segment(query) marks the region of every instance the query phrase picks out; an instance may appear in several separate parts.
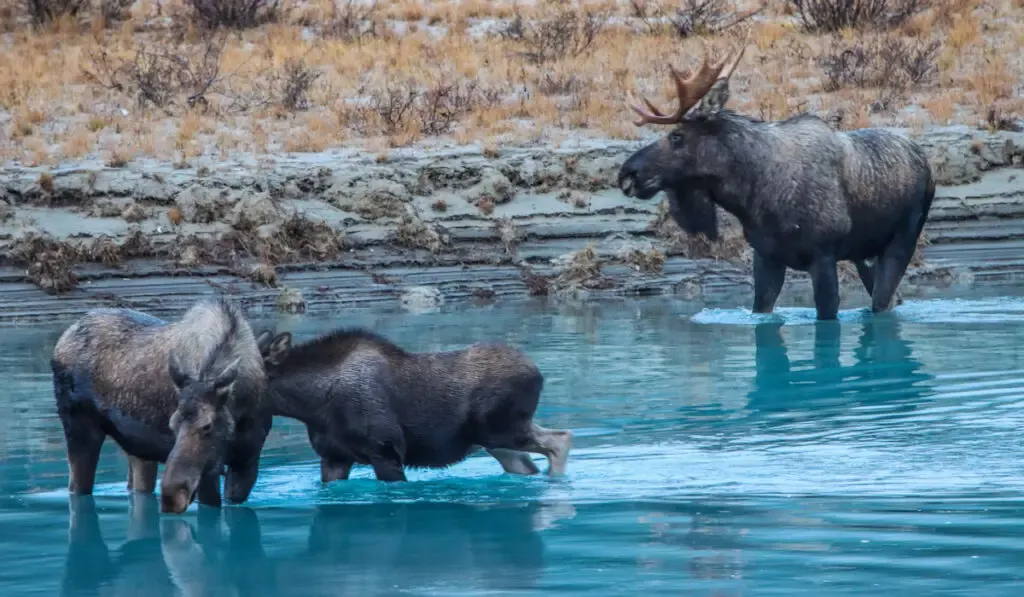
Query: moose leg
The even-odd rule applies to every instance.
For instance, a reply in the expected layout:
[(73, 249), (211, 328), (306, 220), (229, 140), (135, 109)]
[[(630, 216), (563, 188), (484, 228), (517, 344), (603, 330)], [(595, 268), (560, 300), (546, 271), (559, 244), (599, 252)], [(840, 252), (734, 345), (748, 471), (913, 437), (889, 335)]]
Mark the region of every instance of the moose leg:
[(106, 434), (90, 420), (71, 420), (71, 416), (62, 416), (62, 423), (64, 427), (70, 476), (69, 483), (69, 492), (78, 495), (91, 495), (93, 491), (97, 466), (101, 450)]
[(322, 457), (320, 462), (321, 478), (322, 483), (326, 484), (339, 480), (348, 480), (352, 467), (354, 463), (349, 461), (345, 461), (336, 459), (330, 459), (326, 457)]
[(811, 266), (809, 272), (811, 276), (814, 298), (818, 320), (833, 320), (838, 317), (839, 297), (838, 278), (836, 268), (836, 260), (830, 256), (818, 258)]
[(755, 251), (753, 263), (754, 291), (754, 304), (752, 309), (754, 313), (771, 313), (773, 309), (786, 279), (786, 267), (762, 256), (759, 252)]
[(215, 508), (221, 508), (220, 475), (218, 471), (211, 471), (204, 474), (201, 479), (197, 491), (197, 500), (200, 504)]
[(247, 500), (257, 480), (260, 454), (258, 453), (245, 460), (233, 462), (228, 466), (225, 476), (225, 483), (224, 496), (230, 503), (239, 504)]
[(916, 249), (917, 235), (897, 235), (886, 248), (875, 266), (875, 292), (872, 296), (872, 311), (876, 313), (890, 311), (900, 283)]
[(370, 454), (370, 463), (378, 480), (389, 482), (403, 482), (407, 480), (404, 471), (405, 447), (404, 439), (400, 430), (387, 428), (385, 431), (380, 428), (371, 429), (369, 437), (365, 441), (370, 445), (376, 444), (374, 452)]
[(515, 432), (508, 438), (491, 443), (489, 448), (503, 448), (507, 450), (519, 450), (541, 454), (549, 460), (549, 475), (561, 475), (565, 473), (568, 455), (571, 449), (573, 435), (571, 431), (565, 430), (550, 430), (530, 422), (521, 431)]
[(128, 492), (153, 493), (155, 490), (158, 468), (158, 463), (153, 461), (147, 461), (127, 454), (129, 467), (128, 480)]
[(272, 416), (266, 416), (261, 420), (253, 420), (246, 433), (236, 438), (225, 474), (224, 496), (230, 503), (237, 504), (244, 503), (248, 498), (258, 478), (260, 456), (266, 440), (272, 428)]
[(486, 451), (500, 463), (504, 471), (508, 473), (527, 476), (539, 473), (539, 469), (527, 453), (522, 452), (498, 448), (491, 448)]
[(859, 276), (866, 291), (869, 296), (873, 295), (875, 268), (874, 264), (869, 265), (865, 260), (856, 260), (854, 263)]
[(401, 456), (394, 450), (388, 450), (394, 453), (390, 456), (382, 454), (373, 458), (371, 462), (376, 478), (381, 481), (390, 482), (403, 482), (407, 481), (403, 468)]

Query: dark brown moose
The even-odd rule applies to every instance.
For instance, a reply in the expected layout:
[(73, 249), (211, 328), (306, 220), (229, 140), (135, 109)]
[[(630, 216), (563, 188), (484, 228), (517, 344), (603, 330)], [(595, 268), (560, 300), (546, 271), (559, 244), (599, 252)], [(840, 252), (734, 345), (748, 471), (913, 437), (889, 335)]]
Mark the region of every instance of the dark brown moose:
[(89, 312), (63, 332), (54, 349), (51, 362), (57, 410), (64, 429), (70, 471), (69, 492), (80, 495), (92, 494), (101, 445), (109, 435), (129, 457), (128, 490), (150, 493), (155, 490), (157, 463), (166, 463), (161, 483), (161, 511), (183, 513), (197, 496), (201, 505), (221, 506), (220, 476), (226, 475), (224, 495), (232, 503), (247, 501), (257, 477), (260, 452), (273, 423), (266, 399), (266, 380), (261, 356), (250, 326), (239, 309), (224, 299), (200, 301), (185, 312), (180, 321), (172, 323), (129, 309), (97, 309)]
[(339, 329), (305, 343), (293, 345), (291, 333), (261, 332), (258, 341), (264, 357), (274, 414), (304, 422), (314, 451), (321, 457), (321, 480), (325, 483), (348, 478), (353, 464), (372, 465), (377, 479), (384, 481), (406, 481), (404, 468), (444, 468), (461, 461), (482, 447), (510, 474), (531, 475), (540, 472), (526, 451), (547, 456), (551, 476), (564, 474), (572, 439), (571, 431), (545, 429), (532, 422), (543, 385), (543, 375), (527, 356), (510, 346), (477, 343), (461, 350), (429, 353), (411, 353), (364, 329)]
[(836, 319), (839, 306), (837, 261), (852, 261), (871, 299), (874, 313), (891, 310), (895, 293), (915, 250), (935, 193), (935, 181), (926, 155), (918, 144), (894, 132), (875, 127), (839, 133), (816, 116), (805, 114), (770, 123), (724, 109), (729, 97), (729, 81), (744, 52), (745, 47), (712, 65), (705, 54), (701, 68), (686, 78), (671, 68), (679, 103), (675, 111), (667, 115), (644, 98), (645, 107), (632, 106), (639, 118), (635, 125), (658, 124), (675, 126), (669, 134), (634, 153), (619, 170), (619, 185), (624, 194), (645, 200), (664, 190), (672, 217), (687, 233), (702, 234), (714, 241), (718, 236), (716, 205), (737, 217), (754, 252), (754, 313), (772, 312), (789, 268), (810, 273), (818, 319)]

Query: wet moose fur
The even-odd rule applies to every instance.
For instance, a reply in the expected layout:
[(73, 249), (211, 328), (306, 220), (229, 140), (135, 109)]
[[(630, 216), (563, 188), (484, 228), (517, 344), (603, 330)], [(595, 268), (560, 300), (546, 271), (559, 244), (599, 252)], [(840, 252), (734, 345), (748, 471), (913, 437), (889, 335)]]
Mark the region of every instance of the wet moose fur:
[(69, 490), (76, 494), (92, 494), (101, 445), (109, 435), (129, 456), (128, 489), (147, 493), (155, 490), (157, 462), (166, 462), (161, 485), (162, 511), (183, 512), (196, 496), (205, 505), (220, 506), (220, 475), (226, 475), (224, 496), (231, 502), (245, 502), (257, 478), (259, 456), (272, 422), (266, 398), (266, 380), (260, 353), (250, 326), (239, 309), (223, 299), (195, 303), (178, 322), (170, 323), (131, 309), (98, 309), (88, 312), (61, 335), (53, 351), (51, 365), (58, 413), (65, 433), (70, 472)]
[(549, 474), (563, 474), (573, 435), (569, 431), (544, 429), (532, 422), (543, 385), (543, 376), (524, 353), (501, 344), (475, 344), (463, 350), (431, 353), (410, 353), (383, 338), (363, 329), (341, 329), (294, 347), (289, 332), (274, 336), (267, 330), (258, 337), (269, 381), (269, 393), (275, 414), (304, 422), (313, 448), (321, 458), (321, 478), (324, 483), (347, 478), (353, 464), (371, 465), (379, 481), (406, 481), (404, 468), (443, 468), (461, 461), (481, 447), (498, 460), (506, 472), (527, 475), (539, 473), (538, 468), (525, 452), (536, 452), (549, 458)]
[(661, 191), (666, 192), (671, 215), (685, 231), (717, 239), (716, 204), (737, 217), (754, 252), (754, 312), (772, 312), (785, 280), (787, 268), (810, 273), (818, 319), (836, 319), (839, 305), (837, 261), (852, 261), (871, 299), (873, 312), (891, 310), (895, 293), (915, 250), (935, 193), (933, 175), (925, 153), (918, 144), (896, 133), (874, 128), (839, 133), (818, 117), (805, 114), (777, 122), (766, 122), (725, 110), (730, 75), (742, 56), (743, 50), (711, 67), (706, 58), (702, 68), (685, 80), (672, 70), (680, 103), (674, 114), (665, 115), (645, 99), (646, 108), (634, 107), (641, 119), (634, 124), (673, 124), (674, 131), (636, 152), (620, 167), (619, 186), (626, 195), (648, 200)]

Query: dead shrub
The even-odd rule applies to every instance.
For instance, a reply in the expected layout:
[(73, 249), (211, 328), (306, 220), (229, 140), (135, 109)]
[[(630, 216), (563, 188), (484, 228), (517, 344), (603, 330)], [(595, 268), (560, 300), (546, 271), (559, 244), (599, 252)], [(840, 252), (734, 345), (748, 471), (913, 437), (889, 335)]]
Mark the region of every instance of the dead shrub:
[(216, 34), (207, 37), (200, 46), (175, 45), (170, 42), (139, 45), (131, 58), (123, 59), (104, 47), (90, 53), (92, 69), (83, 72), (87, 79), (96, 85), (135, 97), (140, 107), (154, 106), (169, 115), (173, 114), (172, 108), (207, 108), (209, 104), (206, 96), (212, 92), (223, 91), (217, 87), (226, 79), (220, 72), (221, 55), (227, 39), (227, 34)]
[(912, 16), (929, 8), (932, 0), (788, 0), (798, 15), (805, 30), (812, 32), (835, 32), (845, 29), (888, 29), (904, 25)]
[(425, 222), (419, 217), (408, 215), (403, 216), (394, 232), (393, 237), (395, 244), (412, 249), (424, 249), (432, 253), (437, 254), (441, 252), (446, 248), (451, 246), (451, 240), (446, 230), (438, 224)]
[(104, 23), (108, 26), (112, 26), (122, 22), (128, 18), (130, 9), (136, 0), (99, 0), (99, 11)]
[(315, 82), (321, 77), (322, 72), (307, 66), (304, 59), (290, 59), (285, 61), (280, 72), (275, 78), (275, 85), (277, 89), (277, 93), (281, 107), (289, 111), (297, 111), (309, 109), (309, 93)]
[(417, 110), (422, 132), (429, 135), (438, 135), (450, 132), (455, 124), (464, 116), (470, 112), (480, 101), (478, 84), (475, 80), (446, 82), (438, 79), (423, 91)]
[(188, 0), (192, 20), (195, 24), (207, 29), (217, 29), (221, 28), (236, 29), (246, 29), (273, 22), (277, 19), (281, 5), (280, 0)]
[[(426, 85), (421, 85), (411, 78), (396, 79), (386, 72), (382, 86), (369, 92), (368, 104), (366, 108), (374, 118), (384, 134), (391, 135), (410, 130), (430, 135), (448, 134), (462, 118), (479, 107), (494, 106), (502, 96), (498, 92), (481, 88), (476, 81), (446, 76), (442, 73), (432, 76)], [(364, 125), (366, 118), (357, 118), (353, 120), (361, 134), (369, 133)]]
[(330, 37), (347, 41), (357, 41), (367, 37), (377, 37), (377, 21), (375, 17), (378, 10), (377, 0), (368, 3), (363, 0), (331, 0), (328, 13), (312, 19), (308, 18), (300, 19), (300, 24), (318, 29), (321, 36)]
[(30, 233), (13, 242), (9, 249), (8, 259), (15, 265), (24, 267), (29, 281), (48, 294), (55, 295), (68, 291), (77, 286), (77, 278), (72, 268), (82, 259), (77, 248), (66, 242), (57, 240), (47, 234)]
[(679, 36), (684, 38), (696, 36), (719, 35), (750, 19), (764, 9), (764, 4), (755, 9), (739, 13), (735, 11), (733, 2), (722, 0), (683, 0), (671, 11), (663, 2), (647, 0), (630, 0), (632, 15), (640, 19), (652, 34), (657, 34), (669, 29)]
[(86, 246), (84, 251), (89, 261), (100, 263), (108, 267), (114, 267), (119, 266), (122, 262), (122, 254), (121, 247), (116, 244), (111, 238), (104, 236), (94, 240), (93, 242)]
[(88, 10), (91, 0), (21, 0), (23, 8), (28, 14), (35, 25), (43, 25), (55, 22), (66, 17), (76, 17)]
[(334, 228), (322, 220), (311, 219), (296, 210), (272, 232), (264, 233), (257, 231), (234, 231), (225, 237), (232, 251), (250, 257), (257, 257), (264, 263), (272, 265), (284, 263), (306, 261), (315, 261), (319, 262), (338, 259), (345, 250), (344, 232)]
[(523, 48), (522, 55), (529, 61), (538, 64), (580, 55), (587, 51), (608, 21), (609, 13), (603, 11), (574, 7), (568, 2), (548, 1), (537, 19), (532, 20), (524, 16), (517, 7), (513, 18), (498, 32), (501, 38), (515, 42)]
[(607, 289), (613, 287), (613, 282), (603, 275), (601, 262), (592, 245), (588, 245), (584, 249), (574, 252), (555, 277), (551, 280), (548, 289), (558, 294), (571, 295), (580, 290), (594, 290)]
[(639, 272), (653, 274), (661, 273), (666, 260), (665, 255), (655, 247), (645, 250), (635, 247), (630, 249), (622, 257), (623, 261), (631, 265)]
[(823, 70), (825, 92), (832, 92), (844, 87), (875, 88), (905, 90), (918, 87), (931, 80), (938, 71), (936, 63), (941, 45), (938, 41), (928, 42), (891, 37), (886, 37), (862, 41), (849, 42), (838, 38), (834, 39), (829, 49), (817, 59)]

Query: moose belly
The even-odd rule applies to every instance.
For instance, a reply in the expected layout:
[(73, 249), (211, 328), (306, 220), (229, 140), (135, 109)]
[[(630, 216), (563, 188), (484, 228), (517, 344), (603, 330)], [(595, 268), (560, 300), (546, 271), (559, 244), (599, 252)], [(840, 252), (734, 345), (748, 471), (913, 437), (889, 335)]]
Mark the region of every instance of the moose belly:
[(174, 437), (168, 428), (160, 429), (149, 424), (114, 410), (106, 412), (109, 425), (107, 432), (126, 453), (142, 459), (160, 462), (165, 462), (174, 444)]

